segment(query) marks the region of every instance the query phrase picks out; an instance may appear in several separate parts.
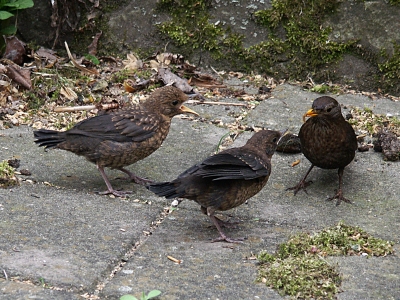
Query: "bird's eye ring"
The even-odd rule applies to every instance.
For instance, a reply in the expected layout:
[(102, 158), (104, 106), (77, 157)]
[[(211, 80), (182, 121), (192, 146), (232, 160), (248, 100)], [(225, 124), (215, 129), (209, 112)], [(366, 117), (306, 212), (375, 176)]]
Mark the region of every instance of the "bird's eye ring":
[(172, 103), (174, 106), (178, 104), (178, 100), (174, 100)]

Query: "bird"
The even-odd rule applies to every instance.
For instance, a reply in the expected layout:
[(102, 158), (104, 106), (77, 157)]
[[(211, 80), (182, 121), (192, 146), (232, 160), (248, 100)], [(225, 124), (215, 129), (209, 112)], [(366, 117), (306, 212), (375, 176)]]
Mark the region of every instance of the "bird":
[(334, 98), (327, 96), (317, 97), (313, 102), (312, 107), (303, 116), (303, 122), (305, 122), (300, 129), (299, 134), (301, 150), (305, 157), (311, 162), (311, 166), (305, 175), (296, 186), (290, 188), (287, 190), (294, 190), (295, 195), (300, 189), (306, 192), (306, 187), (313, 182), (305, 180), (314, 166), (324, 169), (338, 169), (339, 185), (339, 189), (335, 191), (335, 195), (327, 200), (337, 199), (336, 205), (340, 205), (341, 201), (351, 203), (350, 200), (344, 197), (342, 188), (344, 168), (354, 159), (357, 148), (357, 139), (353, 128), (344, 118), (341, 112), (341, 106)]
[(85, 158), (96, 165), (107, 187), (106, 191), (99, 194), (112, 194), (118, 197), (124, 197), (132, 191), (118, 191), (113, 188), (103, 168), (117, 169), (127, 174), (129, 179), (138, 184), (144, 185), (151, 181), (135, 175), (125, 167), (145, 158), (158, 149), (167, 136), (170, 128), (171, 120), (176, 115), (185, 113), (198, 114), (182, 104), (189, 98), (179, 89), (172, 86), (166, 86), (156, 89), (147, 100), (128, 108), (124, 108), (83, 120), (67, 131), (57, 131), (44, 129), (34, 130), (35, 143), (46, 148), (55, 148), (69, 151)]
[(184, 198), (192, 200), (201, 205), (202, 212), (208, 216), (217, 229), (220, 236), (211, 242), (224, 241), (231, 243), (242, 243), (241, 239), (233, 239), (229, 237), (222, 231), (221, 226), (228, 226), (233, 224), (221, 220), (214, 215), (216, 211), (225, 211), (236, 207), (242, 204), (255, 195), (264, 187), (268, 180), (271, 173), (271, 158), (275, 151), (282, 132), (267, 130), (264, 129), (255, 133), (247, 142), (244, 146), (235, 148), (230, 148), (213, 155), (187, 169), (175, 179), (169, 182), (150, 183), (145, 187), (157, 195), (168, 199), (177, 198)]

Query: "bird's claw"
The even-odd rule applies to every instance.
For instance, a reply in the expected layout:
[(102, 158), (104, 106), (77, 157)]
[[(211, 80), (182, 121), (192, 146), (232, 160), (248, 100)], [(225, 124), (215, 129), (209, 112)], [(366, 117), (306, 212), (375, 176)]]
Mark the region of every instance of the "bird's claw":
[(230, 243), (239, 243), (243, 244), (244, 238), (232, 239), (224, 235), (222, 236), (221, 234), (221, 237), (214, 239), (211, 241), (212, 243), (217, 242), (224, 241)]
[(348, 199), (344, 197), (342, 192), (340, 189), (339, 191), (335, 190), (335, 194), (336, 193), (333, 197), (330, 197), (326, 200), (328, 201), (332, 201), (333, 199), (337, 199), (336, 206), (340, 205), (341, 201), (348, 202), (346, 203), (353, 204), (353, 202)]
[(309, 185), (313, 183), (312, 181), (300, 181), (296, 186), (292, 187), (286, 189), (286, 191), (291, 190), (293, 190), (295, 195), (301, 190), (303, 190), (307, 195), (308, 193), (306, 189)]
[(112, 190), (108, 190), (103, 192), (98, 192), (98, 194), (103, 195), (107, 195), (111, 194), (117, 197), (125, 198), (127, 194), (132, 194), (132, 191), (122, 191)]

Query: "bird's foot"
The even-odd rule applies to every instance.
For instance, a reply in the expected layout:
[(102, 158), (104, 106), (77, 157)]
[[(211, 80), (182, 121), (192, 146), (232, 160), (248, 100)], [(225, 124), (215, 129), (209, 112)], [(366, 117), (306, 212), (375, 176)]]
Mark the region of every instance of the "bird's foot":
[(230, 243), (244, 243), (244, 238), (242, 238), (232, 239), (226, 236), (221, 234), (222, 235), (218, 238), (214, 239), (211, 241), (212, 243), (217, 242), (224, 241)]
[(108, 190), (103, 192), (99, 192), (100, 195), (107, 195), (111, 194), (117, 197), (125, 198), (127, 194), (131, 194), (133, 192), (131, 191), (119, 191), (112, 189), (113, 190)]
[(128, 180), (140, 185), (144, 185), (145, 186), (149, 184), (154, 183), (154, 181), (134, 175), (130, 175), (127, 177), (118, 177), (115, 179), (122, 180)]
[(335, 194), (336, 193), (333, 197), (330, 197), (326, 200), (331, 201), (334, 199), (337, 199), (336, 206), (340, 205), (341, 201), (342, 201), (352, 204), (352, 202), (348, 199), (343, 196), (343, 193), (341, 189), (337, 190), (335, 190)]
[(313, 183), (312, 181), (305, 181), (301, 180), (296, 186), (292, 187), (286, 189), (286, 191), (288, 190), (292, 190), (294, 191), (294, 195), (296, 195), (298, 191), (303, 190), (307, 195), (307, 191), (306, 189), (309, 185)]
[(136, 176), (132, 177), (131, 176), (131, 180), (136, 183), (142, 185), (144, 185), (145, 186), (149, 184), (154, 183), (154, 181), (149, 179), (143, 178)]
[(127, 174), (129, 176), (124, 178), (119, 178), (117, 179), (129, 180), (137, 184), (145, 186), (151, 183), (155, 183), (153, 182), (155, 181), (140, 177), (136, 175), (132, 172), (124, 168), (120, 168), (119, 170)]

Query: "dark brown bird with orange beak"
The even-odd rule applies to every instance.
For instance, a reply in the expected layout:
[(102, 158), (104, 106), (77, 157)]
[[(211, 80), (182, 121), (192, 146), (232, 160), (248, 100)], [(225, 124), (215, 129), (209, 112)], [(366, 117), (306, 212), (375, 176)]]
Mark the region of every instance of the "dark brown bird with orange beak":
[(130, 180), (143, 185), (151, 181), (140, 177), (124, 168), (148, 156), (159, 148), (169, 132), (171, 120), (174, 116), (184, 113), (191, 113), (197, 115), (197, 113), (182, 104), (189, 98), (179, 89), (172, 86), (167, 86), (155, 90), (146, 101), (132, 107), (101, 115), (81, 121), (72, 128), (64, 132), (42, 129), (34, 131), (35, 143), (41, 146), (66, 150), (85, 157), (89, 161), (96, 165), (107, 186), (108, 190), (100, 194), (112, 194), (116, 196), (123, 196), (130, 191), (118, 191), (113, 189), (104, 171), (105, 167), (120, 170), (128, 175)]
[(306, 174), (296, 186), (288, 189), (294, 190), (295, 195), (301, 188), (306, 192), (306, 188), (312, 181), (306, 182), (307, 177), (315, 165), (316, 166), (325, 169), (338, 169), (339, 183), (339, 188), (333, 197), (328, 198), (328, 200), (338, 199), (336, 205), (339, 205), (343, 201), (350, 203), (352, 202), (344, 197), (342, 189), (344, 168), (354, 159), (357, 148), (357, 142), (355, 133), (351, 125), (342, 116), (340, 104), (334, 99), (327, 96), (316, 98), (312, 105), (312, 109), (308, 110), (303, 117), (304, 122), (306, 117), (310, 118), (302, 125), (299, 134), (302, 152), (305, 156), (312, 164)]

